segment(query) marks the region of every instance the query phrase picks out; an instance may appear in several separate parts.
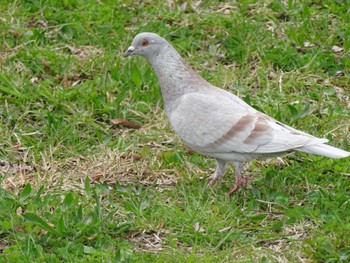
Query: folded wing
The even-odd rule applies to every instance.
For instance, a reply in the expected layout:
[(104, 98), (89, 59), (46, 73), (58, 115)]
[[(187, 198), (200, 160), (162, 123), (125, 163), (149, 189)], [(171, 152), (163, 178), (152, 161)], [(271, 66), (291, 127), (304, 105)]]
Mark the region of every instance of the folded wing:
[[(185, 94), (177, 101), (177, 105), (174, 109), (169, 117), (171, 123), (175, 131), (184, 141), (188, 146), (204, 154), (217, 153), (253, 153), (261, 155), (266, 155), (294, 150), (308, 152), (333, 157), (347, 153), (346, 152), (328, 145), (323, 145), (327, 140), (318, 138), (297, 130), (278, 122), (272, 118), (259, 112), (234, 95), (221, 89), (211, 88), (211, 89), (195, 92)], [(334, 149), (342, 151), (338, 153), (334, 153)]]

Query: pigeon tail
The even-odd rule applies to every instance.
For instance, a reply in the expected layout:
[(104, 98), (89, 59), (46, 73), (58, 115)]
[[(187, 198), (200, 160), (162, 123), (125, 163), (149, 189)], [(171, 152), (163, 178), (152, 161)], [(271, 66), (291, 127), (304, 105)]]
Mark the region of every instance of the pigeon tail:
[(341, 158), (350, 156), (350, 152), (345, 151), (341, 149), (325, 144), (313, 144), (315, 145), (311, 145), (300, 148), (298, 149), (294, 149), (297, 151), (325, 156), (331, 158)]

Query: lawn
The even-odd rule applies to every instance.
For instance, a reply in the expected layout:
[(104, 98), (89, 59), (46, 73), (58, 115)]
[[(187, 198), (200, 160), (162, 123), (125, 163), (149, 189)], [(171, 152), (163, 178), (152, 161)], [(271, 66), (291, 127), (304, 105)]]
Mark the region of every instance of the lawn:
[(244, 167), (244, 174), (255, 176), (250, 185), (229, 197), (226, 193), (233, 183), (234, 170), (230, 168), (221, 183), (212, 188), (206, 189), (208, 178), (215, 168), (215, 161), (190, 151), (172, 131), (167, 121), (156, 76), (146, 61), (141, 57), (125, 58), (121, 57), (136, 34), (143, 31), (155, 32), (169, 40), (188, 63), (210, 82), (239, 96), (252, 106), (284, 123), (319, 137), (326, 137), (330, 144), (350, 151), (350, 1), (193, 1), (39, 0), (3, 0), (0, 4), (0, 190), (0, 262), (350, 262), (350, 158), (334, 159), (298, 153), (272, 159), (254, 161)]

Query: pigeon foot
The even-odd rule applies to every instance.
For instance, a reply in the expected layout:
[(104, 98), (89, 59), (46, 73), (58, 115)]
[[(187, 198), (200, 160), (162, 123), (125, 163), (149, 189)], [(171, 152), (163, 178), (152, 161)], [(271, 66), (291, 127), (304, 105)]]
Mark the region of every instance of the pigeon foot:
[(252, 178), (252, 176), (249, 176), (245, 177), (237, 177), (235, 181), (235, 185), (229, 190), (228, 195), (230, 196), (238, 190), (241, 186), (245, 187), (248, 181), (250, 181)]

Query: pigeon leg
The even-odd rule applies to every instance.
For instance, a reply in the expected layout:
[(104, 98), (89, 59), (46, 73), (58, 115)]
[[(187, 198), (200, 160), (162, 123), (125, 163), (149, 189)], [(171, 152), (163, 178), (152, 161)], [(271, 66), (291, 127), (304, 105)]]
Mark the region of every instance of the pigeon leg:
[(235, 170), (235, 185), (229, 190), (228, 195), (231, 195), (238, 190), (240, 186), (244, 185), (252, 178), (250, 177), (242, 177), (242, 175), (243, 163), (239, 162), (234, 162)]
[(216, 169), (212, 176), (211, 175), (211, 180), (207, 186), (209, 187), (213, 186), (216, 182), (220, 180), (224, 174), (226, 170), (226, 161), (220, 160), (221, 159), (216, 159), (217, 165)]

